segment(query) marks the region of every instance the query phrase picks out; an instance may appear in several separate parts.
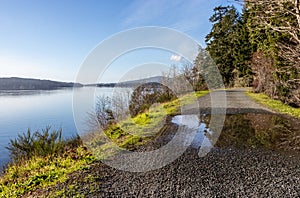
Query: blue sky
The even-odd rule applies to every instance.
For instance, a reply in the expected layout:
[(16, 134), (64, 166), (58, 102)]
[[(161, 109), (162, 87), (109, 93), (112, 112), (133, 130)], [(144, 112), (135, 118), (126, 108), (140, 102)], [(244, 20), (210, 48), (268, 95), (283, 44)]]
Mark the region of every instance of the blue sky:
[[(196, 40), (203, 46), (205, 36), (209, 31), (212, 25), (207, 21), (213, 12), (212, 10), (215, 6), (233, 4), (223, 0), (131, 0), (114, 0), (110, 1), (98, 0), (43, 0), (0, 0), (0, 77), (9, 77), (13, 76), (39, 78), (66, 81), (73, 81), (75, 80), (81, 64), (92, 49), (105, 39), (116, 33), (132, 28), (146, 26), (159, 26), (172, 28), (184, 32)], [(105, 75), (102, 81), (117, 81), (120, 77), (115, 73), (122, 68), (123, 72), (131, 66), (131, 61), (137, 56), (131, 55), (116, 62), (113, 69)], [(149, 59), (154, 58), (153, 62), (161, 62), (167, 64), (171, 64), (177, 60), (170, 60), (171, 53), (160, 53), (147, 50), (136, 55), (141, 59)]]

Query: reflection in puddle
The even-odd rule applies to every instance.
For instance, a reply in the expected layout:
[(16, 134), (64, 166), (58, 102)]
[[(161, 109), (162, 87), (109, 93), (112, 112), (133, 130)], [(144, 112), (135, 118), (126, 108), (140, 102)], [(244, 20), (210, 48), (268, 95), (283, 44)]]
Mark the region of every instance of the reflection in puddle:
[[(280, 150), (289, 151), (291, 150), (300, 151), (300, 122), (296, 119), (288, 119), (282, 116), (271, 114), (237, 114), (235, 115), (227, 115), (222, 132), (219, 137), (215, 147), (226, 148), (226, 147), (247, 148), (263, 148), (273, 150)], [(193, 138), (193, 141), (191, 147), (196, 149), (200, 149), (200, 156), (202, 152), (207, 153), (213, 146), (211, 142), (214, 134), (209, 128), (210, 115), (204, 115), (200, 116), (196, 135), (193, 137), (187, 134), (186, 138)], [(172, 122), (178, 125), (189, 127), (194, 127), (195, 124), (191, 122), (190, 115), (181, 115), (173, 117)]]
[[(190, 146), (195, 149), (199, 150), (199, 156), (205, 156), (210, 150), (213, 146), (211, 143), (210, 139), (208, 137), (213, 134), (212, 133), (208, 127), (207, 119), (208, 117), (204, 115), (200, 117), (200, 121), (200, 122), (197, 123), (193, 122), (195, 119), (191, 119), (191, 116), (196, 117), (198, 117), (195, 115), (177, 115), (179, 116), (175, 116), (172, 120), (172, 123), (174, 123), (180, 126), (183, 126), (197, 130), (197, 131), (195, 135), (192, 133), (186, 134), (185, 138), (189, 141), (187, 142), (192, 142)], [(197, 127), (194, 126), (197, 125)]]

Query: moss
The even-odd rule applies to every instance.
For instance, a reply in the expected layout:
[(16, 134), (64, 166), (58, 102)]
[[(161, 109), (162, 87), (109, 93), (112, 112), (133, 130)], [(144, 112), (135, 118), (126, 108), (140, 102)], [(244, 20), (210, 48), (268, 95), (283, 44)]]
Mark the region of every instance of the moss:
[(107, 136), (109, 139), (114, 140), (115, 140), (115, 141), (123, 136), (125, 136), (129, 134), (123, 131), (125, 130), (122, 130), (122, 128), (116, 124), (112, 124), (114, 125), (108, 126), (110, 127), (103, 132), (107, 135)]
[(131, 136), (127, 138), (119, 145), (122, 148), (124, 148), (128, 150), (134, 150), (137, 146), (142, 145), (143, 139), (141, 137), (137, 136)]
[(151, 119), (149, 115), (149, 113), (143, 113), (138, 115), (132, 119), (134, 123), (140, 125), (144, 126), (150, 123)]

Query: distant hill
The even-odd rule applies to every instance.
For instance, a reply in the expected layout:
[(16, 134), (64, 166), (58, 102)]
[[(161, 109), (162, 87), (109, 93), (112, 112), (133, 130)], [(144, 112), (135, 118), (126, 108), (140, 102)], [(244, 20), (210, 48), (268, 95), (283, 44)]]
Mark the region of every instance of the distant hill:
[(82, 87), (83, 85), (76, 83), (72, 83), (62, 82), (47, 80), (34, 79), (22, 78), (13, 77), (11, 78), (0, 78), (0, 90), (50, 90), (63, 88), (72, 87)]
[(162, 82), (163, 78), (162, 76), (157, 76), (153, 77), (147, 78), (136, 80), (127, 81), (116, 83), (101, 83), (90, 85), (87, 86), (95, 86), (95, 85), (99, 87), (134, 87), (143, 83), (155, 82), (160, 83)]

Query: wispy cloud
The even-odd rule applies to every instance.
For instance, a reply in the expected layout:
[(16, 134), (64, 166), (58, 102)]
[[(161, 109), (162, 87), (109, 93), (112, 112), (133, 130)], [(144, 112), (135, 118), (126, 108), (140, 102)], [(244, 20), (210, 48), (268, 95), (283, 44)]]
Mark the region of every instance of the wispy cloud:
[(174, 1), (166, 0), (150, 0), (146, 1), (136, 0), (131, 2), (121, 15), (124, 17), (123, 24), (123, 28), (129, 28), (143, 26), (158, 26), (169, 27), (180, 31), (186, 33), (191, 36), (196, 40), (203, 46), (205, 46), (205, 37), (209, 32), (212, 25), (209, 21), (210, 16), (213, 14), (213, 8), (220, 5), (226, 5), (233, 4), (225, 0), (216, 0), (212, 1), (202, 0), (172, 0)]
[(125, 16), (124, 23), (125, 26), (149, 25), (158, 25), (162, 22), (171, 18), (165, 17), (166, 13), (172, 15), (173, 11), (174, 11), (184, 2), (180, 0), (171, 1), (167, 0), (155, 0), (143, 1), (137, 0), (135, 1), (134, 1), (124, 10), (123, 15)]
[(124, 25), (127, 26), (155, 25), (161, 26), (165, 26), (180, 30), (181, 31), (187, 32), (208, 24), (208, 19), (216, 2), (212, 2), (205, 0), (176, 0), (172, 1), (166, 0), (154, 0), (144, 1), (136, 0), (131, 3), (123, 12), (124, 20)]

